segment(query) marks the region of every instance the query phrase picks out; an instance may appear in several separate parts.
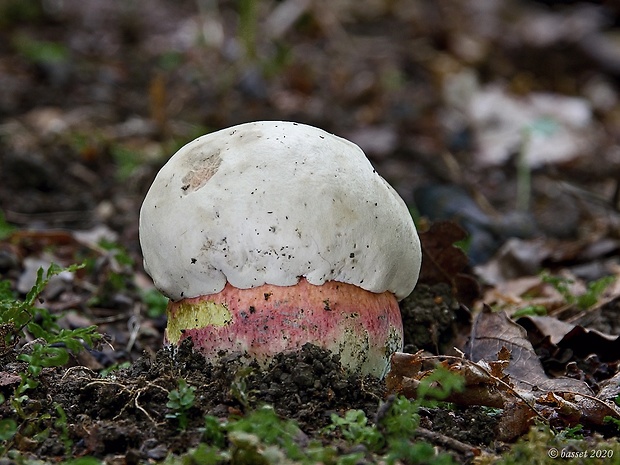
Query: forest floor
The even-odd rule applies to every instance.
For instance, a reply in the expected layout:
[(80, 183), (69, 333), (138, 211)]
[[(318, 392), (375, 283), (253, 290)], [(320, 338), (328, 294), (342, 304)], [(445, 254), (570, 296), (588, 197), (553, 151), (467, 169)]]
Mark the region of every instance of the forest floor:
[[(578, 458), (583, 463), (619, 463), (620, 327), (620, 41), (620, 10), (612, 3), (533, 1), (369, 0), (325, 2), (321, 0), (128, 2), (6, 0), (0, 3), (0, 276), (7, 287), (0, 287), (0, 456), (0, 464), (51, 463), (89, 457), (84, 463), (438, 463), (544, 463)], [(405, 354), (398, 355), (386, 380), (360, 377), (342, 370), (337, 359), (313, 345), (277, 358), (266, 371), (243, 362), (239, 356), (211, 366), (184, 344), (177, 352), (163, 347), (166, 302), (143, 269), (138, 234), (139, 207), (157, 171), (176, 150), (197, 136), (238, 123), (265, 119), (290, 120), (314, 125), (356, 142), (410, 207), (420, 231), (425, 259), (418, 287), (401, 305), (405, 329)], [(104, 338), (85, 351), (71, 350), (70, 360), (32, 361), (41, 342), (31, 322), (55, 334), (94, 325)], [(52, 265), (84, 265), (52, 276), (28, 307), (34, 318), (21, 325), (9, 319), (9, 302), (27, 301), (40, 269)], [(431, 379), (429, 398), (420, 399), (417, 387)], [(439, 404), (431, 394), (454, 384)], [(407, 431), (407, 417), (416, 421), (405, 440), (395, 430)], [(67, 344), (47, 341), (57, 356)], [(400, 395), (411, 399), (411, 407), (403, 406)]]

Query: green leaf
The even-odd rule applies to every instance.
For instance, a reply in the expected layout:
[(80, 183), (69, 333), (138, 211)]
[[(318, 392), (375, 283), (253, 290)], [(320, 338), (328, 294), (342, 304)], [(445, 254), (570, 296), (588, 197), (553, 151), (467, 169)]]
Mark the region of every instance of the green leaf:
[(40, 64), (48, 64), (60, 63), (68, 60), (69, 56), (69, 49), (63, 44), (56, 42), (37, 40), (23, 33), (14, 37), (13, 44), (18, 52), (33, 62)]
[(35, 376), (37, 377), (43, 367), (48, 367), (61, 366), (67, 363), (69, 359), (69, 355), (66, 349), (62, 347), (53, 347), (41, 344), (36, 344), (32, 346), (32, 352), (29, 354), (25, 353), (18, 355), (18, 360), (24, 361), (29, 364), (28, 369)]
[(547, 308), (541, 305), (530, 305), (517, 310), (511, 317), (516, 320), (516, 319), (527, 316), (543, 316), (547, 314)]
[(203, 440), (208, 443), (214, 445), (219, 448), (223, 448), (226, 443), (226, 436), (224, 432), (224, 425), (215, 417), (208, 414), (205, 418), (205, 424), (203, 436)]
[(0, 422), (0, 441), (10, 440), (14, 436), (17, 431), (17, 423), (12, 419), (2, 419)]
[(101, 465), (105, 462), (103, 462), (98, 459), (94, 457), (79, 457), (81, 458), (72, 459), (65, 462), (62, 462), (66, 465)]
[(164, 296), (158, 291), (154, 289), (151, 289), (147, 291), (142, 293), (142, 300), (147, 308), (147, 315), (151, 318), (156, 318), (162, 316), (166, 313), (166, 309), (168, 304), (168, 299)]
[(2, 210), (0, 210), (0, 240), (4, 239), (8, 237), (17, 229), (13, 226), (6, 222), (4, 214)]
[(448, 397), (451, 392), (460, 391), (463, 389), (464, 383), (464, 379), (443, 367), (439, 366), (434, 369), (430, 375), (421, 380), (417, 392), (418, 398), (425, 399), (431, 399), (442, 400)]

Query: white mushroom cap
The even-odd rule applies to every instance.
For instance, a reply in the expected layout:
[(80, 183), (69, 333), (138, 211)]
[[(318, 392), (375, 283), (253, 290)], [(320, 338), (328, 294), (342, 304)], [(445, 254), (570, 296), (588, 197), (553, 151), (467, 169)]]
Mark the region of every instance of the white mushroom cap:
[(421, 262), (421, 248), (412, 218), (402, 198), (375, 170), (357, 145), (314, 127), (291, 122), (265, 121), (242, 124), (200, 137), (181, 148), (159, 172), (146, 196), (140, 212), (140, 237), (145, 267), (159, 289), (173, 300), (217, 293), (223, 289), (227, 281), (235, 287), (245, 289), (267, 284), (286, 286), (295, 285), (301, 276), (317, 286), (331, 280), (352, 284), (377, 294), (389, 290), (400, 300), (412, 291), (417, 281)]

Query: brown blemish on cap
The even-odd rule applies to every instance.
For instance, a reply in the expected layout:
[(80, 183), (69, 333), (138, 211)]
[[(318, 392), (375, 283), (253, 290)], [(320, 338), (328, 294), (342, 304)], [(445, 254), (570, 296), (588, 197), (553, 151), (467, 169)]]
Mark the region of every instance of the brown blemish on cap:
[(202, 156), (196, 160), (194, 162), (192, 167), (182, 179), (182, 190), (185, 194), (196, 191), (203, 187), (217, 171), (221, 163), (220, 150), (218, 150), (209, 154)]

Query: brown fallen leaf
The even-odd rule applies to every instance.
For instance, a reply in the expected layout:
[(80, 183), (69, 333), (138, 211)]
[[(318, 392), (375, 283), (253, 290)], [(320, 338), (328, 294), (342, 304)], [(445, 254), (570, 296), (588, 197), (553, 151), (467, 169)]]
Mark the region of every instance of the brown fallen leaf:
[(467, 352), (469, 359), (475, 361), (494, 361), (502, 350), (510, 351), (510, 361), (505, 371), (517, 388), (526, 391), (538, 390), (547, 391), (570, 391), (591, 395), (592, 393), (588, 386), (582, 381), (569, 378), (560, 378), (550, 379), (544, 369), (527, 336), (525, 329), (513, 321), (503, 312), (493, 312), (488, 308), (478, 314), (473, 324)]
[(1, 372), (0, 373), (0, 387), (10, 386), (14, 386), (19, 384), (21, 380), (21, 378), (19, 374), (3, 371)]
[(504, 312), (492, 313), (488, 307), (475, 319), (466, 357), (435, 356), (420, 352), (413, 354), (396, 353), (391, 358), (391, 369), (386, 378), (386, 385), (388, 392), (415, 399), (419, 384), (439, 365), (464, 378), (464, 390), (452, 393), (444, 400), (460, 405), (480, 405), (503, 408), (504, 412), (498, 427), (498, 438), (510, 441), (525, 432), (535, 417), (541, 418), (557, 426), (573, 426), (579, 423), (602, 425), (608, 415), (620, 419), (620, 410), (613, 401), (615, 391), (610, 387), (603, 397), (596, 397), (586, 383), (580, 380), (562, 377), (553, 378), (548, 376), (527, 337), (525, 329), (511, 320)]
[(469, 308), (480, 295), (480, 290), (478, 282), (468, 271), (469, 263), (466, 254), (453, 244), (466, 238), (468, 233), (456, 223), (451, 221), (439, 221), (431, 224), (429, 229), (420, 233), (420, 238), (423, 255), (422, 266), (418, 282), (430, 285), (441, 283), (446, 283), (450, 285), (457, 300)]
[(391, 361), (391, 368), (386, 377), (386, 385), (388, 392), (398, 393), (410, 398), (415, 398), (417, 394), (417, 389), (423, 379), (432, 373), (436, 366), (440, 365), (449, 371), (462, 377), (465, 383), (465, 389), (460, 392), (452, 392), (449, 397), (449, 401), (464, 405), (482, 405), (499, 408), (503, 407), (505, 400), (497, 385), (497, 380), (492, 377), (486, 368), (456, 357), (444, 357), (431, 355), (421, 351), (415, 354), (399, 353), (393, 354)]
[[(391, 369), (386, 376), (386, 388), (389, 393), (399, 394), (409, 398), (416, 398), (418, 388), (423, 379), (433, 373), (434, 367), (429, 367), (429, 363), (433, 362), (436, 366), (440, 365), (452, 373), (461, 376), (464, 381), (464, 390), (451, 392), (445, 400), (461, 406), (485, 406), (505, 409), (505, 415), (501, 418), (497, 432), (499, 440), (506, 441), (513, 440), (529, 428), (532, 419), (538, 415), (536, 410), (526, 399), (522, 398), (514, 390), (510, 383), (502, 379), (501, 366), (490, 368), (488, 364), (484, 363), (477, 364), (463, 358), (428, 355), (422, 351), (415, 354), (396, 353), (392, 356)], [(500, 377), (494, 376), (491, 371), (498, 373)], [(513, 414), (518, 411), (519, 415)]]
[(583, 358), (593, 354), (597, 355), (602, 362), (616, 362), (620, 360), (620, 336), (609, 335), (598, 331), (562, 321), (552, 317), (540, 316), (528, 316), (520, 318), (517, 322), (524, 327), (534, 340), (541, 340), (548, 336), (550, 342), (561, 349), (569, 349), (578, 357)]

